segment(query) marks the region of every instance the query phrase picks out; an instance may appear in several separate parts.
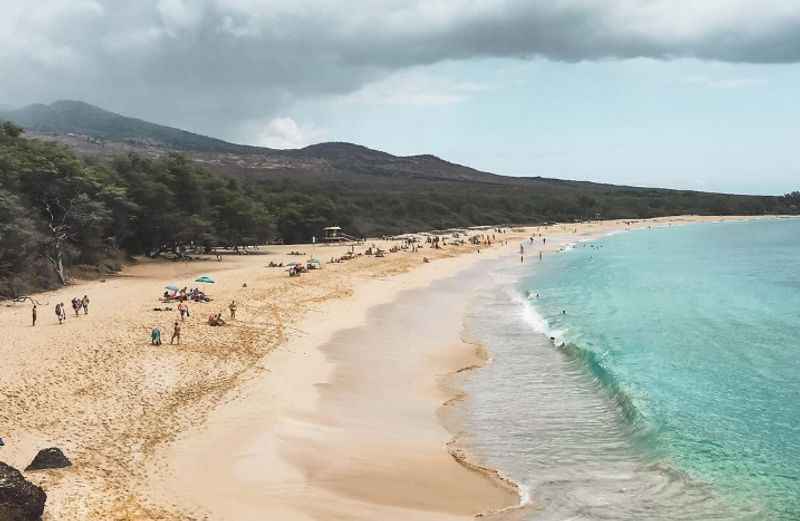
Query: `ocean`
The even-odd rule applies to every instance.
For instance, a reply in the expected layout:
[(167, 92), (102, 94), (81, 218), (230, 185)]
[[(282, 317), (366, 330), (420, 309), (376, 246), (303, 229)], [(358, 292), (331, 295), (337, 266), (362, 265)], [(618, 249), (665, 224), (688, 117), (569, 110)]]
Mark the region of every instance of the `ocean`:
[(800, 520), (800, 221), (787, 219), (688, 225), (623, 232), (593, 241), (566, 245), (562, 253), (546, 254), (542, 263), (535, 258), (536, 244), (526, 247), (532, 255), (525, 264), (498, 262), (485, 285), (471, 301), (465, 323), (466, 338), (485, 345), (492, 354), (492, 363), (470, 375), (464, 385), (469, 397), (465, 405), (467, 444), (481, 462), (496, 468), (521, 486), (525, 507), (514, 515), (533, 520)]

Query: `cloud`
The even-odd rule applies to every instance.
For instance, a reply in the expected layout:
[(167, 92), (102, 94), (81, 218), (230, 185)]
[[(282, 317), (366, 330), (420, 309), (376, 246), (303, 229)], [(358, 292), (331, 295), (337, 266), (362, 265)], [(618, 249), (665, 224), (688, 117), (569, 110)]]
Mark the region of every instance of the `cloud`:
[(391, 93), (384, 82), (416, 67), (448, 61), (493, 57), (571, 61), (622, 59), (638, 57), (669, 59), (684, 57), (739, 63), (792, 63), (800, 61), (800, 11), (795, 0), (400, 0), (302, 0), (54, 0), (40, 0), (33, 9), (27, 0), (0, 0), (0, 103), (17, 104), (66, 98), (81, 99), (125, 113), (220, 136), (235, 136), (244, 121), (278, 115), (297, 100), (353, 96), (372, 103), (419, 104), (459, 103), (470, 96), (468, 90), (434, 80)]
[(265, 124), (257, 122), (251, 122), (245, 125), (243, 134), (256, 136), (254, 144), (271, 148), (287, 149), (292, 148), (300, 148), (324, 140), (327, 132), (313, 126), (301, 126), (292, 117), (277, 117), (272, 119)]
[(760, 78), (714, 78), (706, 76), (689, 76), (681, 82), (687, 85), (718, 89), (738, 89), (762, 86), (768, 84), (767, 80)]
[(345, 96), (339, 100), (349, 104), (377, 106), (436, 106), (457, 104), (466, 101), (476, 94), (486, 91), (492, 88), (487, 84), (450, 80), (419, 69), (413, 69), (405, 71), (400, 71), (378, 81), (372, 82)]

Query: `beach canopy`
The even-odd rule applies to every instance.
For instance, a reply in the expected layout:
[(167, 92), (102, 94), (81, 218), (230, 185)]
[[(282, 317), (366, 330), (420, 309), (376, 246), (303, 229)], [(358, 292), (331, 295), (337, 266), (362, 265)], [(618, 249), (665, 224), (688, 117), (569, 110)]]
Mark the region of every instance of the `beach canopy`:
[(177, 292), (179, 288), (174, 284), (170, 284), (166, 286), (165, 285), (165, 289), (175, 292)]
[(209, 276), (205, 275), (196, 279), (195, 282), (201, 283), (212, 284), (216, 282)]

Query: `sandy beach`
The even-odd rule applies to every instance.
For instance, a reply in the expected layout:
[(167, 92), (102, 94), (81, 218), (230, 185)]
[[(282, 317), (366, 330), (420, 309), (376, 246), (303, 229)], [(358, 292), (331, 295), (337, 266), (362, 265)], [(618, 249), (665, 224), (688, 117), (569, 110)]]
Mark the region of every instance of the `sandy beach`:
[[(459, 391), (450, 375), (483, 364), (486, 353), (461, 341), (462, 296), (481, 279), (481, 261), (519, 262), (519, 242), (535, 233), (549, 238), (544, 257), (567, 242), (594, 238), (613, 231), (726, 219), (688, 216), (634, 222), (614, 221), (520, 229), (498, 236), (494, 247), (457, 246), (391, 254), (383, 258), (363, 256), (291, 279), (283, 268), (266, 268), (267, 263), (342, 256), (348, 246), (301, 245), (264, 247), (260, 253), (188, 262), (140, 261), (108, 280), (87, 282), (33, 296), (41, 304), (37, 326), (30, 326), (30, 304), (0, 303), (3, 370), (0, 374), (0, 435), (7, 444), (0, 449), (0, 460), (23, 469), (40, 448), (61, 447), (74, 463), (67, 469), (25, 473), (48, 492), (45, 520), (209, 519), (214, 520), (458, 520), (514, 507), (519, 502), (514, 486), (465, 462), (453, 439), (458, 435), (457, 407)], [(191, 304), (180, 346), (168, 344), (176, 311), (155, 311), (166, 284), (187, 285), (206, 273), (218, 282), (204, 287), (216, 300), (203, 304)], [(224, 312), (233, 298), (238, 302), (237, 319), (220, 328), (207, 326), (208, 313)], [(68, 302), (86, 294), (91, 300), (88, 315), (74, 316)], [(67, 305), (69, 318), (59, 326), (52, 308), (60, 301)], [(165, 345), (151, 347), (148, 334), (155, 325), (161, 327)], [(533, 263), (541, 249), (538, 244), (526, 249), (526, 259)], [(307, 254), (290, 256), (291, 249)]]

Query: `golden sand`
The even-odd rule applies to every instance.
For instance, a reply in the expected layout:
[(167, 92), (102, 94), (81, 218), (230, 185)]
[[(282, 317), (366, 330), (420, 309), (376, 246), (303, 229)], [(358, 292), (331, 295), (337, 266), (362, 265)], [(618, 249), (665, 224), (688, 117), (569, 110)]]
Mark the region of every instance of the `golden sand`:
[[(41, 304), (38, 325), (30, 327), (30, 304), (1, 303), (0, 435), (5, 441), (0, 460), (23, 469), (41, 447), (60, 446), (75, 464), (71, 468), (26, 474), (48, 492), (45, 520), (138, 520), (207, 518), (243, 521), (250, 519), (304, 520), (309, 519), (463, 519), (515, 503), (511, 489), (492, 477), (493, 471), (470, 464), (437, 420), (437, 408), (457, 395), (457, 388), (415, 398), (422, 411), (419, 428), (431, 432), (430, 440), (408, 446), (386, 439), (375, 428), (353, 433), (353, 445), (329, 444), (321, 425), (320, 390), (330, 385), (348, 386), (346, 375), (331, 383), (335, 368), (319, 349), (337, 330), (362, 325), (369, 307), (390, 302), (401, 289), (424, 286), (489, 255), (511, 254), (518, 250), (519, 240), (538, 230), (549, 236), (588, 238), (628, 226), (621, 221), (518, 230), (497, 238), (508, 242), (477, 254), (472, 246), (395, 253), (384, 258), (362, 257), (340, 264), (325, 264), (322, 270), (291, 279), (283, 268), (266, 268), (267, 263), (341, 256), (348, 247), (312, 245), (266, 248), (263, 255), (224, 256), (222, 261), (165, 262), (141, 261), (108, 280), (83, 283), (34, 296)], [(190, 304), (191, 316), (184, 325), (181, 346), (168, 344), (177, 311), (153, 311), (166, 284), (189, 285), (200, 274), (210, 274), (218, 283), (204, 288), (216, 299), (208, 304)], [(245, 475), (235, 492), (241, 503), (226, 503), (226, 484), (207, 477), (223, 470), (240, 447), (253, 446), (254, 433), (241, 431), (243, 415), (264, 420), (252, 466), (227, 471)], [(454, 347), (452, 357), (415, 369), (431, 378), (482, 363), (463, 345)], [(225, 312), (232, 298), (238, 302), (237, 320), (224, 327), (207, 326), (208, 313)], [(322, 463), (325, 472), (348, 477), (334, 486), (315, 484), (314, 465)], [(712, 219), (693, 216), (637, 222), (634, 227), (678, 224)], [(92, 299), (88, 315), (73, 316), (70, 298), (86, 294)], [(352, 422), (378, 414), (379, 406), (350, 411), (344, 403), (337, 405)], [(66, 303), (69, 316), (65, 324), (58, 325), (53, 309), (58, 301)], [(151, 346), (148, 334), (155, 325), (161, 326), (163, 346)], [(360, 443), (358, 435), (375, 438), (368, 448)], [(303, 258), (287, 255), (294, 248), (310, 254)], [(345, 467), (330, 466), (331, 461), (347, 461)], [(379, 470), (369, 461), (386, 460)], [(392, 400), (404, 401), (402, 394), (393, 394)], [(386, 453), (408, 456), (387, 459)], [(254, 489), (246, 490), (250, 474)], [(433, 260), (423, 265), (423, 255)]]

